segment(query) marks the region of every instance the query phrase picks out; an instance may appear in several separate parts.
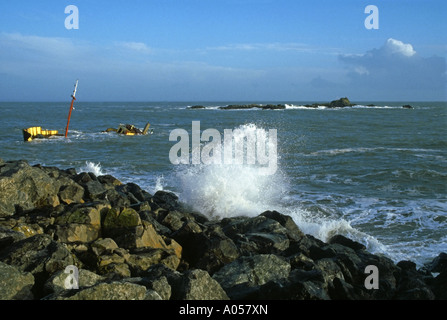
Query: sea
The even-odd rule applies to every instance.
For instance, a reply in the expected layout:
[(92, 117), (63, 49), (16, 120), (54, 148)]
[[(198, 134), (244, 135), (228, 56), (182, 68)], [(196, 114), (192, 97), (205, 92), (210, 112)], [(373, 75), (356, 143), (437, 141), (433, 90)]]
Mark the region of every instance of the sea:
[[(334, 109), (325, 107), (309, 108), (304, 107), (316, 101), (124, 102), (85, 102), (79, 99), (74, 103), (67, 136), (23, 142), (22, 129), (34, 126), (65, 132), (71, 101), (42, 103), (0, 102), (0, 156), (4, 161), (24, 159), (32, 165), (38, 164), (66, 169), (75, 168), (77, 172), (92, 172), (97, 175), (111, 174), (125, 183), (133, 182), (152, 194), (160, 190), (174, 192), (190, 209), (214, 218), (241, 216), (256, 216), (267, 210), (274, 210), (291, 216), (302, 231), (324, 241), (337, 234), (342, 234), (365, 245), (370, 252), (387, 256), (394, 261), (411, 260), (421, 267), (442, 252), (447, 252), (447, 102), (390, 102), (362, 101), (354, 107)], [(236, 136), (248, 137), (254, 132), (267, 139), (266, 154), (275, 156), (275, 170), (265, 175), (265, 162), (245, 160), (237, 163), (204, 161), (205, 150), (218, 157), (220, 148), (228, 147), (223, 143), (228, 132)], [(104, 131), (108, 128), (116, 128), (121, 124), (131, 124), (142, 129), (148, 121), (151, 125), (149, 134), (144, 136), (126, 136)], [(287, 105), (284, 110), (221, 110), (221, 106), (250, 103)], [(193, 160), (194, 125), (199, 124), (201, 157), (199, 162)], [(181, 154), (187, 162), (172, 161)], [(201, 109), (190, 109), (196, 105), (203, 105)], [(413, 109), (401, 108), (409, 103)]]

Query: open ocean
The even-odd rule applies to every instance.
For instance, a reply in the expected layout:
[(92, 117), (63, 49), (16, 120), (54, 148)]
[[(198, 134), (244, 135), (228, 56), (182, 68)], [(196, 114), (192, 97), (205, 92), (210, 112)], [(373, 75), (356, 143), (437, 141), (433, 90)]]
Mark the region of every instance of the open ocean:
[[(113, 175), (125, 183), (134, 182), (152, 194), (159, 190), (174, 191), (181, 200), (196, 210), (214, 217), (225, 217), (241, 215), (257, 215), (266, 210), (275, 210), (291, 216), (304, 233), (311, 234), (324, 241), (335, 234), (342, 234), (366, 245), (370, 252), (384, 254), (395, 261), (412, 260), (420, 266), (447, 250), (447, 102), (352, 102), (364, 105), (375, 103), (377, 107), (362, 106), (340, 109), (308, 109), (301, 106), (309, 102), (273, 102), (287, 104), (286, 110), (221, 110), (217, 107), (239, 102), (152, 102), (148, 103), (126, 102), (76, 102), (71, 118), (68, 138), (58, 137), (23, 143), (22, 129), (34, 126), (57, 130), (64, 134), (70, 104), (68, 100), (62, 103), (0, 103), (0, 158), (6, 161), (24, 159), (30, 163), (76, 169), (78, 173), (82, 171)], [(266, 131), (277, 129), (278, 170), (270, 176), (261, 175), (258, 165), (175, 165), (170, 162), (169, 151), (178, 142), (168, 140), (173, 129), (184, 129), (191, 134), (193, 121), (200, 121), (201, 130), (216, 129), (223, 135), (225, 129), (239, 129), (242, 134), (255, 130)], [(154, 133), (146, 136), (122, 136), (115, 133), (102, 133), (105, 129), (127, 123), (142, 128), (149, 121)], [(205, 105), (205, 109), (187, 109), (196, 104)], [(415, 109), (402, 109), (403, 104), (411, 104)], [(268, 103), (252, 101), (248, 103)]]

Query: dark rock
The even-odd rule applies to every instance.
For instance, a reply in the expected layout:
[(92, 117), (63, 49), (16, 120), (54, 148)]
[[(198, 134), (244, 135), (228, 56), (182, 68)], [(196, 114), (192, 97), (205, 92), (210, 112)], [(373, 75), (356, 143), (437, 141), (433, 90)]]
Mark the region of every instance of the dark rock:
[(175, 300), (229, 300), (228, 296), (219, 283), (209, 275), (206, 271), (197, 269), (193, 269), (185, 272), (175, 288), (174, 293), (171, 298)]
[(430, 272), (436, 272), (438, 273), (443, 272), (447, 272), (447, 254), (443, 252), (441, 252), (432, 262), (427, 264), (426, 267)]
[(196, 105), (189, 107), (189, 109), (204, 109), (206, 108), (202, 105)]
[(433, 300), (435, 297), (432, 291), (426, 283), (426, 280), (424, 275), (416, 271), (416, 263), (409, 261), (400, 261), (397, 265), (401, 270), (396, 273), (397, 282), (396, 295), (395, 299), (408, 300)]
[(447, 298), (447, 289), (446, 291), (447, 285), (447, 272), (443, 271), (438, 275), (435, 278), (431, 283), (430, 281), (430, 286), (432, 291), (435, 295), (435, 299), (440, 300), (446, 300)]
[(111, 175), (100, 175), (102, 176), (98, 176), (97, 179), (100, 183), (104, 185), (105, 188), (110, 189), (114, 188), (117, 186), (123, 185), (122, 184), (122, 182), (116, 178)]
[(348, 98), (345, 97), (337, 100), (331, 101), (328, 106), (330, 108), (337, 108), (350, 107), (354, 105), (353, 103), (352, 105)]
[(178, 196), (171, 192), (161, 191), (157, 191), (153, 197), (152, 197), (151, 201), (157, 204), (158, 206), (167, 210), (177, 210), (181, 208), (181, 207), (178, 201)]
[(238, 249), (231, 239), (224, 234), (220, 226), (216, 225), (210, 226), (204, 230), (196, 223), (192, 221), (184, 223), (184, 226), (171, 236), (183, 247), (182, 257), (188, 264), (190, 267), (203, 269), (212, 274), (223, 266), (233, 261), (238, 258), (240, 254)]
[(243, 299), (247, 297), (247, 295), (253, 294), (256, 288), (270, 281), (276, 280), (288, 277), (291, 268), (289, 263), (275, 255), (262, 255), (247, 256), (243, 256), (228, 264), (223, 267), (212, 276), (219, 283), (231, 299)]
[(277, 253), (285, 250), (289, 247), (290, 241), (288, 235), (292, 233), (277, 221), (269, 218), (265, 215), (261, 215), (253, 218), (246, 218), (224, 219), (221, 221), (223, 231), (228, 237), (232, 239), (243, 255), (249, 253), (266, 253)]
[(11, 229), (4, 227), (0, 226), (0, 252), (5, 248), (6, 248), (16, 241), (21, 240), (26, 238), (26, 236), (21, 232), (15, 231)]
[(410, 105), (403, 105), (402, 108), (407, 109), (412, 109), (414, 108)]
[(52, 274), (59, 270), (63, 270), (69, 265), (74, 265), (73, 257), (64, 245), (52, 240), (48, 235), (37, 235), (32, 237), (18, 241), (14, 243), (6, 249), (0, 252), (0, 261), (15, 266), (19, 271), (31, 273), (35, 279), (35, 285), (33, 288), (33, 294), (37, 297), (41, 297), (44, 283)]
[(290, 216), (284, 215), (276, 211), (267, 211), (261, 214), (261, 215), (278, 222), (284, 227), (286, 228), (288, 237), (293, 240), (300, 240), (304, 235), (303, 233), (298, 227)]
[(253, 109), (272, 110), (282, 110), (286, 108), (286, 106), (282, 104), (276, 104), (278, 105), (270, 104), (265, 105), (253, 104), (249, 104), (247, 105), (228, 105), (223, 107), (219, 107), (219, 109), (225, 110), (229, 110), (248, 109)]
[[(396, 264), (386, 257), (369, 253), (363, 245), (341, 235), (334, 236), (327, 243), (303, 233), (290, 217), (275, 211), (267, 211), (255, 217), (238, 217), (211, 220), (198, 212), (190, 212), (174, 193), (161, 191), (152, 196), (134, 183), (123, 184), (112, 176), (96, 176), (92, 173), (78, 173), (73, 169), (63, 170), (39, 165), (31, 166), (25, 161), (4, 162), (0, 158), (0, 270), (0, 298), (15, 299), (201, 299), (344, 299), (352, 300), (369, 299), (415, 299), (419, 300), (446, 299), (447, 275), (447, 254), (443, 253), (418, 271), (414, 262), (402, 261)], [(80, 290), (66, 290), (62, 284), (67, 275), (63, 272), (68, 265), (77, 265), (82, 275)], [(378, 270), (378, 289), (367, 289), (365, 283), (368, 276), (366, 268), (374, 265)], [(347, 107), (350, 103), (346, 98), (331, 102), (332, 107)], [(246, 105), (253, 109), (260, 105)]]
[(352, 240), (341, 235), (336, 235), (329, 239), (328, 243), (331, 244), (337, 243), (344, 246), (348, 247), (354, 250), (365, 250), (366, 248), (363, 244), (356, 242)]
[(142, 189), (137, 185), (133, 183), (127, 183), (127, 184), (116, 187), (116, 190), (126, 195), (128, 198), (131, 204), (135, 204), (140, 202), (149, 201), (150, 201), (152, 195)]

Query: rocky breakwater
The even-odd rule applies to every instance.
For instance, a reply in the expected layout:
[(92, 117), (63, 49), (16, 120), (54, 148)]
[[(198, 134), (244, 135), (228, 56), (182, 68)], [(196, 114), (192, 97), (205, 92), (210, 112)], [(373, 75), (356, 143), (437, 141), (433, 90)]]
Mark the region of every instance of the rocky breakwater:
[[(187, 210), (173, 193), (160, 191), (152, 195), (132, 183), (124, 184), (112, 176), (96, 176), (91, 173), (78, 173), (73, 169), (62, 170), (53, 167), (31, 166), (25, 161), (0, 161), (0, 299), (93, 300), (145, 299), (151, 300), (308, 299), (446, 299), (447, 271), (447, 255), (442, 253), (419, 271), (412, 261), (402, 261), (396, 264), (388, 258), (367, 252), (364, 246), (341, 235), (336, 235), (326, 243), (302, 233), (290, 217), (274, 211), (267, 211), (255, 217), (239, 217), (211, 220), (199, 213)], [(377, 289), (368, 289), (366, 267), (372, 265), (378, 269)]]

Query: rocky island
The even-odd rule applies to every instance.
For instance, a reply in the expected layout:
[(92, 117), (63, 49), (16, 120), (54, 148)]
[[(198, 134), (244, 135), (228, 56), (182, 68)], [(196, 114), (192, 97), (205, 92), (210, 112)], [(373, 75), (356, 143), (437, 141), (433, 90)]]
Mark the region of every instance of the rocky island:
[[(335, 235), (326, 243), (303, 233), (290, 217), (275, 211), (266, 211), (255, 217), (237, 217), (214, 220), (200, 213), (189, 210), (173, 192), (159, 191), (152, 195), (133, 183), (123, 183), (111, 175), (96, 176), (92, 173), (29, 164), (25, 161), (4, 161), (0, 159), (0, 299), (15, 300), (220, 300), (259, 299), (268, 300), (311, 299), (315, 300), (414, 299), (426, 300), (447, 299), (447, 253), (441, 253), (422, 268), (417, 269), (416, 264), (410, 261), (394, 262), (387, 257), (369, 253), (363, 245), (341, 235)], [(367, 266), (375, 266), (379, 272), (375, 289), (369, 287)], [(78, 283), (67, 280), (73, 269), (77, 270)]]
[(245, 109), (253, 109), (272, 110), (281, 110), (286, 108), (286, 106), (282, 104), (276, 104), (278, 105), (270, 104), (265, 105), (253, 104), (250, 104), (246, 105), (230, 105), (222, 107), (219, 107), (219, 109), (226, 110)]
[[(283, 110), (287, 108), (285, 104), (265, 104), (267, 105), (259, 104), (230, 104), (232, 105), (222, 106), (217, 109), (224, 110), (248, 110), (252, 109), (269, 110)], [(326, 103), (318, 103), (306, 104), (302, 107), (309, 108), (315, 108), (324, 107), (332, 109), (333, 108), (339, 108), (354, 107), (359, 105), (357, 104), (351, 103), (351, 101), (346, 97)], [(206, 109), (206, 107), (202, 105), (195, 105), (188, 108), (192, 110), (199, 109)], [(412, 105), (403, 105), (402, 108), (407, 109), (413, 109)], [(366, 106), (369, 107), (377, 107), (373, 103)]]

